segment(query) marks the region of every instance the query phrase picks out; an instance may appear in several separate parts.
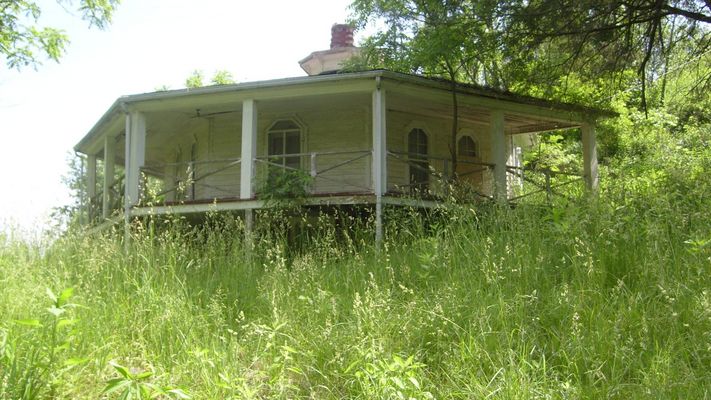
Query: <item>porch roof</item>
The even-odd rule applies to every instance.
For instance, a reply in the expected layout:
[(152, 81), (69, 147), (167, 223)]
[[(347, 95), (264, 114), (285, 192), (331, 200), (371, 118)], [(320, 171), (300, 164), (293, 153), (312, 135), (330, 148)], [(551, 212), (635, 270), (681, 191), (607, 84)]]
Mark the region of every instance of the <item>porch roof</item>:
[[(209, 86), (192, 89), (179, 89), (123, 96), (117, 99), (92, 128), (74, 147), (75, 151), (87, 154), (94, 148), (98, 147), (98, 140), (111, 131), (120, 131), (123, 127), (123, 114), (135, 108), (140, 109), (143, 104), (156, 103), (163, 107), (169, 107), (169, 102), (187, 98), (203, 98), (207, 96), (217, 96), (234, 93), (255, 92), (258, 99), (260, 93), (282, 88), (304, 87), (306, 89), (320, 85), (326, 85), (336, 89), (345, 83), (383, 79), (387, 82), (410, 85), (435, 92), (450, 92), (452, 85), (451, 81), (384, 70), (371, 70), (359, 72), (338, 73), (323, 75), (287, 78), (222, 85)], [(500, 102), (502, 106), (511, 105), (525, 106), (542, 111), (562, 112), (568, 114), (570, 119), (582, 120), (582, 115), (592, 119), (616, 116), (615, 112), (575, 104), (556, 102), (538, 98), (520, 95), (472, 84), (456, 83), (458, 93), (469, 97), (483, 100), (490, 104)]]

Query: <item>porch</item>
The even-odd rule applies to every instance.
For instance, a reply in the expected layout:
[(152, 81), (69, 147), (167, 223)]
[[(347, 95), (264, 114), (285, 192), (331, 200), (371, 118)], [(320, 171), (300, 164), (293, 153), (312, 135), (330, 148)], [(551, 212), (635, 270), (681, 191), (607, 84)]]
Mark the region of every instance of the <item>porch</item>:
[[(447, 83), (384, 71), (309, 77), (131, 96), (119, 100), (76, 148), (87, 155), (87, 213), (90, 220), (96, 221), (120, 214), (128, 221), (134, 216), (253, 209), (271, 206), (275, 199), (299, 198), (304, 205), (369, 204), (376, 207), (379, 222), (383, 204), (435, 207), (453, 195), (453, 185), (466, 188), (467, 201), (511, 201), (538, 194), (553, 195), (558, 185), (579, 184), (594, 192), (598, 184), (595, 142), (595, 119), (601, 115), (599, 111), (495, 94), (464, 86), (458, 90), (459, 116), (456, 122), (452, 117), (452, 95)], [(561, 129), (582, 130), (583, 170), (562, 173), (525, 169), (519, 152), (536, 133)], [(101, 189), (96, 175), (102, 175)]]

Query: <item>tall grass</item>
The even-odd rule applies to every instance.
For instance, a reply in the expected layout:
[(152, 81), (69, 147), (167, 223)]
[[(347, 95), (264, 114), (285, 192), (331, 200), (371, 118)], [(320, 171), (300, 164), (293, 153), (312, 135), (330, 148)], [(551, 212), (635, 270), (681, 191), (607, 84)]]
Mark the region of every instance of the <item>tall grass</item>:
[[(116, 232), (95, 237), (73, 232), (56, 241), (44, 254), (24, 243), (0, 239), (0, 399), (25, 397), (9, 368), (11, 361), (21, 373), (43, 365), (48, 373), (31, 384), (36, 398), (98, 399), (108, 381), (118, 376), (112, 362), (134, 373), (151, 372), (150, 382), (163, 387), (182, 388), (196, 399), (291, 398), (691, 398), (711, 398), (711, 250), (703, 240), (711, 238), (711, 228), (702, 221), (705, 202), (695, 211), (678, 212), (673, 203), (612, 206), (595, 200), (542, 207), (522, 206), (512, 210), (491, 206), (450, 208), (425, 215), (413, 210), (388, 210), (387, 241), (376, 254), (368, 218), (322, 216), (298, 221), (285, 215), (262, 215), (252, 248), (244, 239), (240, 219), (213, 216), (199, 229), (177, 218), (136, 224), (129, 244)], [(49, 337), (47, 287), (55, 292), (73, 287), (72, 307), (61, 317), (73, 321), (60, 327), (54, 344)], [(285, 220), (303, 227), (296, 233), (282, 226)], [(41, 327), (21, 322), (35, 319), (42, 322)], [(56, 351), (50, 366), (49, 351)]]

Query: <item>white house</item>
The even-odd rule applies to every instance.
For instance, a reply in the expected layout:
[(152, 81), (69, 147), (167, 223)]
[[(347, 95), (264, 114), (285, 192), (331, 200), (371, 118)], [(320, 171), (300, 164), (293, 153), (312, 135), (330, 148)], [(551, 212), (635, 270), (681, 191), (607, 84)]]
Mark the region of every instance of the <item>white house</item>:
[[(309, 76), (132, 95), (119, 98), (74, 148), (87, 156), (88, 199), (94, 215), (109, 218), (115, 211), (113, 205), (123, 196), (123, 217), (170, 213), (197, 213), (212, 210), (243, 210), (249, 220), (252, 210), (266, 206), (260, 192), (267, 189), (275, 172), (300, 170), (311, 177), (306, 204), (373, 204), (380, 223), (383, 204), (417, 204), (425, 206), (436, 204), (443, 189), (438, 178), (451, 176), (452, 97), (451, 82), (382, 70), (342, 73), (337, 71), (342, 60), (357, 53), (348, 32), (339, 34), (341, 26), (335, 25), (331, 50), (314, 53), (300, 62)], [(584, 178), (588, 188), (595, 191), (598, 182), (595, 131), (596, 119), (611, 115), (603, 111), (510, 94), (458, 83), (457, 175), (483, 196), (503, 200), (509, 195), (507, 174), (517, 160), (516, 141), (531, 134), (566, 128), (580, 128), (583, 140)], [(143, 183), (146, 177), (161, 186), (148, 206)], [(123, 194), (117, 193), (114, 170), (121, 165), (124, 171)], [(103, 182), (97, 182), (97, 160), (103, 160)]]

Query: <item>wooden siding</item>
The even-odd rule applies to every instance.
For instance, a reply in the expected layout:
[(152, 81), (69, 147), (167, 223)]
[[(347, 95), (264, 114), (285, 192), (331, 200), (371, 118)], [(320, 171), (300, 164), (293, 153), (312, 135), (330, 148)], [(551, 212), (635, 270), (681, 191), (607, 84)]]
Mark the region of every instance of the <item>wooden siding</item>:
[[(302, 126), (302, 144), (301, 153), (316, 153), (316, 171), (322, 171), (333, 167), (340, 163), (359, 156), (356, 152), (370, 150), (369, 129), (369, 111), (362, 107), (351, 107), (351, 108), (311, 110), (289, 114), (267, 113), (259, 118), (258, 157), (267, 157), (267, 132), (270, 126), (277, 121), (285, 119), (292, 119)], [(322, 194), (344, 192), (363, 192), (371, 190), (370, 166), (371, 158), (367, 156), (318, 175), (311, 184), (311, 189), (314, 194)], [(301, 157), (301, 168), (309, 174), (311, 167), (311, 157), (307, 155)], [(264, 179), (264, 166), (257, 164), (257, 187), (260, 187), (259, 179)], [(331, 152), (355, 152), (352, 154), (319, 154)]]
[[(319, 173), (310, 186), (313, 194), (368, 192), (372, 190), (371, 155), (372, 139), (371, 111), (369, 105), (345, 106), (336, 107), (313, 108), (289, 113), (280, 113), (268, 109), (260, 112), (258, 123), (257, 157), (266, 157), (268, 152), (267, 131), (277, 121), (290, 118), (302, 126), (302, 153), (301, 168), (308, 174), (312, 165), (310, 153), (316, 153), (316, 169)], [(186, 126), (185, 130), (173, 139), (174, 157), (167, 161), (182, 164), (170, 167), (175, 171), (166, 171), (165, 175), (174, 174), (178, 180), (185, 181), (188, 177), (188, 163), (193, 160), (195, 175), (198, 179), (194, 188), (194, 199), (203, 200), (238, 197), (240, 186), (240, 164), (213, 173), (215, 169), (225, 168), (227, 162), (207, 164), (207, 161), (238, 159), (241, 153), (241, 114), (236, 112), (207, 118), (200, 118)], [(451, 118), (424, 116), (414, 113), (388, 110), (387, 119), (387, 150), (397, 153), (407, 153), (407, 137), (410, 130), (420, 128), (427, 132), (430, 164), (436, 173), (442, 174), (444, 170), (443, 158), (450, 158)], [(477, 162), (491, 162), (491, 146), (488, 125), (460, 121), (459, 133), (471, 135), (476, 142), (478, 154), (476, 158), (462, 159)], [(409, 167), (404, 155), (387, 157), (388, 191), (406, 191), (409, 183)], [(481, 192), (489, 193), (492, 187), (491, 174), (485, 171), (466, 175), (464, 179), (478, 187)], [(263, 185), (266, 175), (266, 164), (257, 161), (255, 183), (258, 192)], [(430, 189), (436, 193), (443, 192), (442, 184), (434, 177), (430, 177)], [(482, 167), (460, 163), (457, 169), (458, 173), (465, 173)], [(187, 185), (183, 193), (174, 199), (193, 199), (191, 186)], [(327, 170), (338, 164), (361, 156), (358, 160)], [(350, 154), (327, 154), (332, 152), (353, 152)], [(212, 173), (209, 177), (200, 179), (206, 173)], [(508, 148), (512, 143), (507, 140)]]
[[(444, 174), (444, 162), (438, 159), (451, 158), (450, 148), (452, 123), (449, 117), (438, 118), (399, 111), (388, 113), (388, 150), (397, 153), (407, 153), (407, 137), (409, 132), (416, 127), (422, 129), (428, 134), (428, 155), (433, 158), (430, 162), (430, 167), (438, 174)], [(471, 135), (478, 147), (478, 157), (471, 159), (462, 159), (476, 162), (488, 162), (491, 158), (491, 144), (488, 132), (489, 126), (460, 121), (458, 132)], [(409, 183), (409, 167), (407, 163), (391, 155), (388, 159), (388, 190), (399, 191), (407, 187)], [(488, 180), (488, 173), (468, 174), (465, 179), (485, 191), (490, 190), (491, 184)], [(441, 183), (431, 176), (430, 181), (430, 189), (436, 193), (442, 190)], [(457, 170), (460, 174), (477, 168), (472, 165), (467, 165), (460, 163)], [(451, 164), (447, 167), (451, 169)]]

